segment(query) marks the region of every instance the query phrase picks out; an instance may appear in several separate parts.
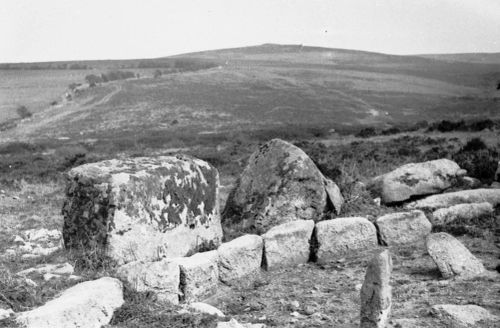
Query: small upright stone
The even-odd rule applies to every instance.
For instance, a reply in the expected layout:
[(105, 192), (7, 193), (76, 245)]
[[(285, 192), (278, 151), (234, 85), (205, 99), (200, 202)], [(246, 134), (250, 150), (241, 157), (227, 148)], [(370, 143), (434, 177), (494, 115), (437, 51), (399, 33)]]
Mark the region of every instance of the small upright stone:
[(430, 234), (427, 238), (426, 245), (429, 254), (438, 267), (443, 277), (447, 279), (455, 276), (459, 276), (464, 278), (468, 278), (480, 275), (486, 271), (483, 265), (465, 246), (452, 236), (446, 233), (438, 233)]
[(366, 272), (365, 280), (361, 289), (361, 299), (360, 328), (382, 328), (386, 326), (390, 315), (392, 303), (392, 290), (390, 284), (390, 280), (392, 269), (392, 261), (391, 256), (388, 250), (384, 251), (376, 255), (371, 261)]

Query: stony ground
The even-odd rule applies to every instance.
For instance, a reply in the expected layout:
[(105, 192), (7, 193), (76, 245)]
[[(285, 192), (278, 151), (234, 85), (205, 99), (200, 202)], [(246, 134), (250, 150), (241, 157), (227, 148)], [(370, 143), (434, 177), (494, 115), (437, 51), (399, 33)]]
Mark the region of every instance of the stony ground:
[[(254, 280), (246, 279), (231, 288), (221, 287), (218, 294), (206, 301), (241, 322), (264, 323), (271, 327), (357, 327), (359, 320), (359, 290), (363, 281), (366, 268), (374, 250), (351, 258), (343, 258), (327, 265), (309, 264), (263, 273)], [(391, 323), (392, 327), (447, 327), (431, 310), (432, 305), (444, 303), (459, 304), (475, 304), (486, 308), (493, 314), (500, 315), (500, 276), (463, 281), (443, 280), (423, 244), (391, 248), (394, 264), (392, 283), (393, 289), (393, 313)], [(61, 183), (45, 184), (31, 184), (22, 182), (17, 186), (4, 188), (0, 198), (1, 236), (0, 252), (4, 251), (12, 242), (12, 235), (27, 228), (56, 227), (62, 223), (60, 212), (63, 190)], [(495, 271), (500, 259), (500, 240), (497, 215), (497, 226), (478, 234), (474, 237), (465, 235), (458, 237), (484, 264), (488, 270)], [(41, 284), (33, 290), (35, 303), (19, 302), (29, 307), (42, 304), (60, 291), (77, 282), (57, 283), (53, 281)], [(54, 255), (24, 262), (16, 260), (0, 262), (1, 271), (13, 273), (38, 263), (64, 261), (69, 257), (63, 251)], [(86, 272), (76, 272), (91, 279), (93, 275)], [(180, 323), (178, 327), (192, 327)], [(153, 323), (148, 327), (157, 327)]]

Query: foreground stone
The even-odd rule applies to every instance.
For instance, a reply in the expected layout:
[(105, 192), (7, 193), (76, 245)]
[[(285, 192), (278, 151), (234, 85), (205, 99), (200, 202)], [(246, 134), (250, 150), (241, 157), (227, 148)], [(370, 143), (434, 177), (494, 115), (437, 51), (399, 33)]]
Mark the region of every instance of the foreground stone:
[(316, 224), (315, 235), (318, 245), (316, 252), (316, 258), (319, 263), (326, 262), (339, 258), (338, 257), (357, 251), (369, 249), (377, 246), (377, 238), (375, 226), (365, 218), (357, 217), (350, 217), (346, 218), (339, 218), (331, 220), (322, 221)]
[(203, 313), (211, 315), (215, 315), (219, 317), (225, 317), (224, 313), (222, 311), (215, 307), (206, 303), (199, 302), (195, 302), (188, 305), (189, 309), (195, 312)]
[(483, 188), (481, 189), (466, 190), (430, 196), (426, 198), (408, 204), (404, 207), (412, 209), (427, 209), (434, 210), (440, 208), (449, 207), (455, 205), (467, 203), (477, 203), (488, 202), (494, 207), (500, 204), (500, 189), (487, 189)]
[(449, 324), (453, 326), (464, 327), (471, 327), (480, 321), (491, 322), (499, 322), (500, 318), (491, 314), (488, 310), (476, 305), (463, 305), (443, 304), (438, 305), (434, 305), (432, 308), (435, 313), (439, 316), (443, 318)]
[(370, 182), (369, 188), (378, 196), (380, 196), (383, 203), (392, 203), (404, 201), (409, 199), (413, 196), (425, 195), (438, 193), (454, 185), (458, 177), (464, 173), (456, 163), (447, 159), (441, 159), (426, 162), (406, 164), (390, 172), (375, 178)]
[(310, 255), (310, 241), (314, 227), (314, 220), (300, 220), (286, 223), (272, 228), (262, 236), (264, 241), (265, 259), (266, 266), (269, 270), (286, 266), (290, 266), (308, 262)]
[(219, 277), (221, 281), (227, 284), (231, 284), (232, 281), (260, 271), (262, 262), (263, 248), (263, 241), (262, 237), (255, 235), (245, 235), (222, 245), (218, 248), (219, 262)]
[(391, 246), (401, 244), (407, 244), (424, 241), (426, 236), (431, 233), (432, 226), (430, 222), (422, 211), (417, 210), (413, 211), (388, 214), (381, 217), (375, 221), (379, 231), (380, 241), (382, 244)]
[(219, 281), (218, 256), (219, 256), (217, 251), (210, 251), (208, 252), (198, 253), (188, 257), (173, 259), (178, 264), (180, 269), (180, 280), (182, 299), (187, 302), (191, 302), (203, 299), (214, 294), (216, 292)]
[(220, 242), (222, 235), (219, 212), (218, 193), (219, 178), (217, 170), (204, 161), (183, 156), (171, 157), (164, 156), (153, 158), (135, 158), (123, 160), (112, 160), (78, 166), (69, 172), (65, 203), (63, 208), (64, 220), (64, 241), (67, 248), (78, 247), (82, 245), (90, 247), (104, 247), (105, 253), (120, 264), (138, 260), (154, 261), (164, 257), (184, 256), (206, 246), (216, 247)]
[(366, 272), (365, 279), (361, 289), (361, 297), (360, 328), (384, 328), (389, 320), (392, 304), (392, 290), (390, 285), (390, 281), (392, 269), (392, 260), (389, 251), (386, 250), (374, 256), (370, 263)]
[(265, 328), (266, 326), (267, 325), (261, 324), (250, 324), (252, 323), (243, 324), (239, 323), (236, 319), (231, 319), (230, 321), (226, 322), (220, 322), (217, 324), (217, 328)]
[(427, 238), (426, 246), (429, 254), (438, 267), (443, 277), (447, 279), (456, 276), (468, 278), (484, 274), (486, 271), (483, 265), (465, 246), (452, 236), (446, 233), (438, 233), (430, 234)]
[(13, 315), (14, 315), (14, 311), (12, 309), (8, 308), (9, 309), (0, 308), (0, 320), (3, 320), (9, 318)]
[(434, 224), (442, 225), (446, 225), (458, 220), (462, 221), (462, 223), (469, 223), (475, 219), (485, 217), (493, 214), (494, 210), (492, 205), (486, 201), (482, 203), (478, 203), (462, 204), (455, 205), (448, 208), (444, 208), (434, 211), (432, 215), (434, 220)]
[(167, 259), (155, 262), (147, 262), (139, 261), (126, 264), (117, 269), (117, 276), (122, 280), (130, 284), (133, 289), (139, 292), (144, 292), (146, 291), (154, 293), (160, 301), (167, 302), (178, 305), (179, 301), (180, 270), (177, 262)]
[(28, 328), (96, 328), (101, 327), (109, 323), (116, 309), (124, 304), (121, 281), (113, 278), (105, 277), (97, 280), (84, 282), (70, 288), (65, 291), (57, 298), (36, 309), (30, 311), (19, 313), (16, 320), (21, 326)]
[(228, 220), (232, 224), (238, 224), (243, 231), (252, 230), (260, 234), (264, 233), (274, 226), (297, 220), (318, 220), (330, 205), (339, 214), (343, 200), (338, 188), (332, 181), (328, 181), (321, 173), (311, 159), (299, 148), (287, 142), (277, 139), (273, 139), (262, 146), (251, 155), (247, 165), (238, 181), (235, 189), (229, 197), (224, 213), (224, 220)]

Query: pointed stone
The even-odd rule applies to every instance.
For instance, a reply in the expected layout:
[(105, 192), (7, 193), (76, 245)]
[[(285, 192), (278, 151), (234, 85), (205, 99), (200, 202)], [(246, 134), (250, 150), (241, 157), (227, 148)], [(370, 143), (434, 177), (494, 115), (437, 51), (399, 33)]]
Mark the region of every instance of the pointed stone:
[(361, 315), (360, 328), (381, 328), (386, 327), (391, 311), (392, 301), (392, 292), (390, 284), (390, 280), (392, 269), (392, 260), (389, 251), (385, 250), (374, 257), (371, 261), (366, 272), (365, 280), (361, 289)]

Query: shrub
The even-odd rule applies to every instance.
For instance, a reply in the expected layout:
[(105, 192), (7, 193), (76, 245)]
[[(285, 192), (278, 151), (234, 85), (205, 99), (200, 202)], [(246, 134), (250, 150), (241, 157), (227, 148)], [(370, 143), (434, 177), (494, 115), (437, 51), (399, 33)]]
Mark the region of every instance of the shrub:
[(26, 106), (19, 106), (16, 110), (17, 113), (21, 119), (29, 118), (30, 117), (33, 115), (28, 109)]
[(368, 127), (360, 130), (355, 136), (357, 137), (364, 138), (368, 138), (376, 135), (377, 134), (375, 129), (372, 127)]
[(153, 76), (154, 78), (158, 78), (162, 76), (162, 72), (158, 69), (154, 71)]
[(467, 170), (469, 176), (475, 177), (485, 183), (492, 183), (498, 164), (499, 154), (495, 149), (491, 149), (487, 147), (483, 140), (479, 138), (474, 138), (467, 142), (458, 152), (453, 155), (453, 160), (455, 160), (459, 166)]
[(469, 140), (462, 149), (462, 150), (467, 152), (470, 151), (476, 151), (489, 148), (487, 146), (481, 138), (474, 138), (470, 140)]

